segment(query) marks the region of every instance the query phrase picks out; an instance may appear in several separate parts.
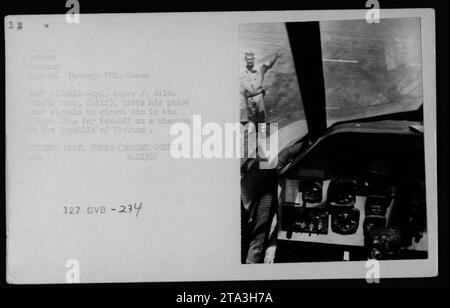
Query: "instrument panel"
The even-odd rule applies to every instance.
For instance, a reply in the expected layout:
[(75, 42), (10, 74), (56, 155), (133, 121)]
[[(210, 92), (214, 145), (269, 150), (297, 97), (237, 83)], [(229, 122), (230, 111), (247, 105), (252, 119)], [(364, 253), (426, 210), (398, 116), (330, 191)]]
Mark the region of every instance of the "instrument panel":
[[(410, 235), (412, 230), (405, 228), (405, 223), (416, 217), (423, 217), (425, 213), (425, 208), (417, 196), (410, 196), (413, 200), (406, 201), (405, 193), (412, 190), (408, 185), (400, 185), (382, 184), (353, 178), (339, 177), (326, 179), (318, 177), (300, 177), (286, 178), (280, 194), (278, 239), (288, 241), (304, 242), (363, 247), (367, 248), (371, 257), (379, 259), (387, 258), (390, 254), (403, 247), (415, 250), (427, 250), (426, 236), (423, 236), (425, 225), (416, 233), (421, 235), (409, 243), (405, 242), (402, 236), (407, 231)], [(422, 190), (424, 195), (424, 187), (414, 187), (415, 195)], [(417, 228), (417, 221), (411, 224)], [(402, 232), (399, 231), (398, 226), (402, 226)], [(404, 207), (405, 201), (409, 205)]]

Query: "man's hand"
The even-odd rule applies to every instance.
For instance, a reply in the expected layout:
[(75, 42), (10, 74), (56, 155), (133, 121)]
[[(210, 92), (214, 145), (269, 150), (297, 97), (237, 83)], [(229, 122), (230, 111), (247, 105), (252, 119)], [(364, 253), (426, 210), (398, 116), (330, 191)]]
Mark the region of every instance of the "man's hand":
[(275, 54), (275, 58), (278, 59), (280, 56), (281, 58), (281, 49), (278, 49)]
[(272, 58), (266, 66), (264, 72), (262, 73), (264, 73), (271, 68), (272, 68), (272, 67), (279, 57), (281, 57), (281, 49), (278, 49), (272, 57)]

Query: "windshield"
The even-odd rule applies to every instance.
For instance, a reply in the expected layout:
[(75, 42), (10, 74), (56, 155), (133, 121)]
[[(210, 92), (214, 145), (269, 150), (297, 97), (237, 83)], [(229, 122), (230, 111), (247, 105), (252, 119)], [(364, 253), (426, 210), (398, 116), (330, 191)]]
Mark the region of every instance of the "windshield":
[(422, 103), (422, 76), (420, 18), (398, 18), (396, 19), (381, 19), (379, 24), (374, 23), (370, 24), (364, 20), (320, 21), (323, 65), (326, 94), (326, 108), (328, 125), (341, 121), (375, 116), (418, 109)]
[[(319, 22), (326, 105), (326, 113), (328, 126), (340, 121), (352, 120), (419, 109), (423, 101), (421, 49), (421, 30), (419, 18), (397, 18), (395, 19), (381, 19), (379, 23), (369, 23), (365, 20), (336, 20)], [(250, 121), (257, 123), (263, 122), (278, 123), (280, 149), (294, 140), (301, 138), (308, 133), (302, 99), (288, 35), (285, 23), (251, 23), (239, 25), (238, 32), (239, 55), (239, 72), (241, 119), (243, 123)], [(248, 61), (254, 62), (254, 68), (248, 70)], [(272, 63), (266, 71), (260, 71), (261, 67)], [(308, 59), (295, 59), (301, 61), (308, 61)], [(278, 52), (280, 57), (273, 58)]]

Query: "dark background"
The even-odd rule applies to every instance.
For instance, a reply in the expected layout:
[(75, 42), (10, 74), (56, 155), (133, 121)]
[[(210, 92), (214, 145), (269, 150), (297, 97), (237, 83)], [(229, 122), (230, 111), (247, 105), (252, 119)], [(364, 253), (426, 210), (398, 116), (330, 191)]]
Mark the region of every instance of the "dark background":
[[(260, 281), (226, 282), (193, 282), (159, 283), (114, 284), (98, 285), (91, 284), (81, 285), (67, 285), (57, 286), (62, 288), (75, 287), (148, 287), (157, 288), (149, 294), (149, 301), (147, 305), (158, 299), (168, 303), (175, 303), (176, 295), (184, 291), (197, 294), (217, 294), (221, 292), (265, 292), (270, 291), (275, 302), (298, 302), (302, 297), (301, 292), (284, 288), (319, 287), (449, 287), (448, 272), (448, 242), (449, 207), (448, 190), (449, 185), (448, 144), (449, 123), (448, 70), (448, 13), (449, 9), (447, 0), (431, 0), (425, 1), (407, 0), (379, 0), (381, 9), (396, 8), (434, 8), (436, 16), (437, 98), (438, 189), (439, 245), (439, 276), (431, 278), (397, 279), (382, 279), (380, 284), (367, 284), (364, 279), (332, 280)], [(171, 12), (218, 11), (296, 10), (318, 10), (365, 9), (366, 0), (312, 1), (248, 1), (244, 3), (240, 1), (212, 1), (203, 4), (190, 1), (185, 1), (178, 3), (171, 1), (108, 1), (104, 0), (96, 1), (80, 0), (80, 14), (93, 13)], [(2, 16), (18, 14), (66, 14), (65, 0), (53, 1), (48, 0), (40, 1), (16, 1), (2, 1)], [(3, 197), (3, 205), (0, 211), (2, 245), (0, 255), (0, 279), (3, 287), (14, 288), (23, 288), (28, 286), (11, 286), (6, 284), (5, 261), (6, 236), (5, 229), (5, 197)], [(4, 113), (4, 59), (1, 65), (1, 109)], [(344, 303), (352, 300), (353, 294), (349, 293), (345, 298), (340, 297)], [(4, 43), (4, 32), (2, 28), (0, 42)], [(4, 57), (4, 45), (0, 50), (2, 60)], [(5, 127), (4, 116), (1, 116), (2, 126)], [(36, 286), (47, 288), (52, 286)], [(3, 138), (3, 152), (5, 143)], [(162, 288), (167, 289), (161, 293)]]

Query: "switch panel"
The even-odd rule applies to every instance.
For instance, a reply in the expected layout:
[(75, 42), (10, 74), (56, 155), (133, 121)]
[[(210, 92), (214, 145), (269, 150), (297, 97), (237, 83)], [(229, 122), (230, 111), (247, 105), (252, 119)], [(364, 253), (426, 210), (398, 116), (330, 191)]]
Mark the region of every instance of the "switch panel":
[(285, 206), (282, 214), (283, 218), (281, 228), (283, 231), (292, 232), (296, 232), (314, 234), (328, 234), (328, 227), (329, 215), (328, 211), (322, 208), (306, 208), (291, 206)]

